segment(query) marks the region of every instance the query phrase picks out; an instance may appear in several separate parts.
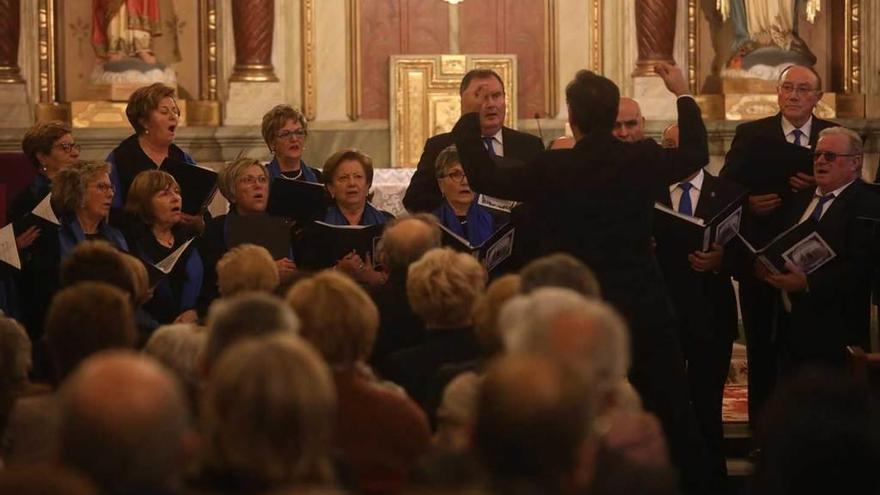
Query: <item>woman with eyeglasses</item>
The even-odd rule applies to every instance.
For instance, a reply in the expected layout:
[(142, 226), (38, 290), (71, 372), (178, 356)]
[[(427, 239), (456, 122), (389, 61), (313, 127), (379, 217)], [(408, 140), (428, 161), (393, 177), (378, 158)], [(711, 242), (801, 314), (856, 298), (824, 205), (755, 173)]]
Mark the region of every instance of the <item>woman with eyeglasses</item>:
[[(107, 158), (107, 162), (111, 164), (111, 178), (116, 190), (113, 203), (114, 210), (121, 209), (126, 201), (129, 189), (135, 177), (142, 171), (159, 169), (166, 160), (173, 160), (195, 165), (193, 158), (173, 143), (179, 123), (180, 110), (174, 97), (174, 89), (161, 83), (155, 83), (138, 89), (131, 94), (126, 109), (126, 117), (136, 133), (127, 138), (114, 149)], [(200, 224), (201, 216), (182, 214), (182, 222), (189, 224)]]
[(302, 113), (288, 105), (281, 104), (274, 107), (263, 116), (261, 132), (268, 148), (273, 155), (273, 159), (267, 166), (270, 181), (282, 175), (289, 179), (317, 183), (323, 183), (323, 177), (320, 171), (309, 166), (301, 159), (305, 148), (305, 141), (308, 134), (307, 122)]
[(443, 150), (438, 156), (435, 165), (435, 173), (443, 199), (441, 205), (432, 212), (439, 220), (444, 227), (463, 238), (467, 239), (472, 246), (479, 246), (495, 232), (496, 228), (507, 221), (507, 215), (502, 212), (496, 212), (477, 203), (477, 196), (470, 188), (467, 178), (461, 164), (455, 145), (451, 145)]
[[(217, 284), (216, 264), (230, 248), (228, 241), (230, 218), (236, 216), (256, 217), (265, 215), (269, 197), (269, 172), (263, 164), (253, 158), (241, 158), (230, 163), (219, 172), (217, 180), (220, 193), (226, 198), (230, 205), (228, 214), (213, 218), (207, 223), (201, 245), (201, 256), (204, 264), (205, 274), (198, 306), (199, 314), (204, 314), (210, 302), (218, 297)], [(275, 261), (278, 267), (281, 282), (286, 284), (294, 275), (297, 265), (289, 258), (282, 258)]]

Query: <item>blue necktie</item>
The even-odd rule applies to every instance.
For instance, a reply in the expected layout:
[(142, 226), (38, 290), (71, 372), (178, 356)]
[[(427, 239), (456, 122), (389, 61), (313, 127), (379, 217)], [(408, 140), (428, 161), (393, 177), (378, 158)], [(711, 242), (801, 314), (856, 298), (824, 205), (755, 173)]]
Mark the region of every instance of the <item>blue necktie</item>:
[(794, 139), (793, 144), (797, 145), (798, 146), (802, 146), (801, 139), (801, 137), (805, 134), (799, 129), (794, 129), (792, 132), (794, 136)]
[(682, 189), (682, 194), (680, 199), (678, 211), (681, 213), (688, 215), (693, 216), (693, 208), (689, 194), (689, 190), (693, 187), (691, 183), (687, 182), (683, 182), (677, 186)]
[(484, 144), (490, 155), (490, 156), (495, 157), (497, 156), (494, 149), (493, 142), (493, 137), (483, 137), (482, 139)]
[(810, 216), (813, 219), (818, 222), (821, 218), (824, 206), (826, 203), (835, 197), (834, 193), (830, 193), (819, 197), (818, 201)]

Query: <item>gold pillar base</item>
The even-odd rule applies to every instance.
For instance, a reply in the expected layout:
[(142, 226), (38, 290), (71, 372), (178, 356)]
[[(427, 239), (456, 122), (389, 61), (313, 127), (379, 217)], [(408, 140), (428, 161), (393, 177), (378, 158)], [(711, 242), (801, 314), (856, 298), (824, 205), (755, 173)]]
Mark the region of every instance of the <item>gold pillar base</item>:
[(640, 60), (636, 62), (636, 68), (632, 74), (632, 77), (644, 77), (657, 76), (659, 77), (654, 68), (658, 63), (663, 62), (673, 65), (675, 64), (674, 60), (670, 59), (656, 59)]
[(710, 94), (700, 95), (695, 96), (695, 100), (700, 108), (702, 116), (704, 120), (725, 120), (725, 100), (724, 95)]
[(195, 100), (188, 102), (189, 109), (188, 122), (190, 126), (221, 126), (221, 106), (219, 101), (209, 100)]
[(15, 66), (0, 66), (0, 84), (10, 84), (23, 83), (25, 82), (21, 75), (19, 67)]
[(274, 73), (274, 67), (270, 64), (236, 64), (234, 67), (234, 72), (230, 78), (230, 81), (237, 82), (278, 82), (279, 80)]
[(69, 104), (65, 103), (37, 103), (35, 111), (35, 116), (36, 122), (41, 123), (56, 120), (68, 123), (71, 121), (71, 108)]

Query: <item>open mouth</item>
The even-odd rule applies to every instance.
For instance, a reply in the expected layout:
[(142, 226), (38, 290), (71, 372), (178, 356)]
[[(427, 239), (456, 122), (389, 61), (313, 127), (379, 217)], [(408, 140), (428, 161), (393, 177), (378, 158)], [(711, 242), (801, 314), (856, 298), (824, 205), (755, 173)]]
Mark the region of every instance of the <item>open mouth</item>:
[(174, 133), (176, 132), (176, 128), (177, 126), (175, 123), (174, 125), (170, 125), (168, 128), (169, 132)]
[(261, 200), (264, 199), (265, 195), (262, 193), (257, 193), (253, 195), (253, 198), (257, 200)]
[(179, 213), (181, 211), (181, 207), (180, 206), (176, 206), (171, 209), (172, 213)]

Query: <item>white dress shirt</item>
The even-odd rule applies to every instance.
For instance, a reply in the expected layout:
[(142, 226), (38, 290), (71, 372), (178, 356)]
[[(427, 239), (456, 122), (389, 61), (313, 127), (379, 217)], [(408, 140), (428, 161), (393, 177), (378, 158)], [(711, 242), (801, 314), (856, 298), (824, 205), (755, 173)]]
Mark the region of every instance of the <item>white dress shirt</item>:
[[(692, 186), (688, 192), (691, 201), (692, 211), (694, 214), (696, 211), (704, 179), (704, 171), (701, 169), (694, 178), (689, 181)], [(684, 181), (674, 183), (669, 186), (671, 205), (673, 210), (678, 211), (683, 191), (679, 184), (685, 182)]]
[(812, 115), (806, 123), (799, 128), (796, 127), (783, 116), (782, 119), (782, 128), (787, 142), (794, 144), (795, 138), (794, 130), (798, 129), (802, 132), (800, 145), (805, 148), (811, 147), (809, 143), (812, 124)]
[[(492, 136), (492, 143), (494, 151), (496, 156), (503, 157), (504, 155), (504, 149), (502, 133), (502, 128), (497, 133)], [(489, 136), (482, 136), (482, 139), (484, 139)]]
[[(803, 213), (798, 223), (801, 223), (805, 221), (810, 217), (820, 198), (823, 194), (817, 188), (812, 199)], [(819, 217), (820, 219), (828, 210), (830, 206), (844, 190), (854, 182), (854, 180), (830, 192), (834, 196), (823, 204), (823, 207)]]

